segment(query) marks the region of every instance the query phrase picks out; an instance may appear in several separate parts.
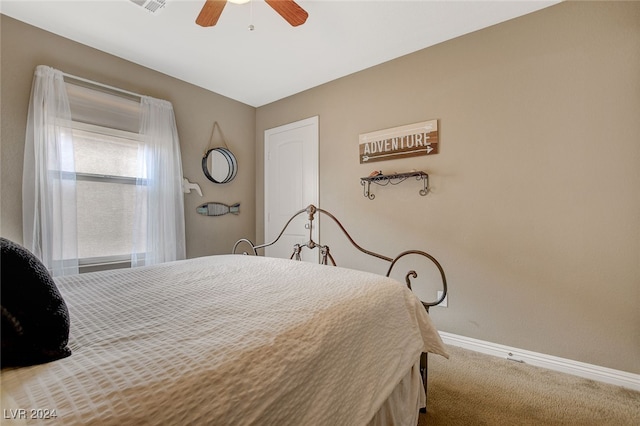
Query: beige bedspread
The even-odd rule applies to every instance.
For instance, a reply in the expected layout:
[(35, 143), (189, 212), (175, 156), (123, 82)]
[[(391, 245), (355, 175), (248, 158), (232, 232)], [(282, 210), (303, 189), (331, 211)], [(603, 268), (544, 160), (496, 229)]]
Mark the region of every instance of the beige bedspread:
[(38, 366), (2, 371), (3, 396), (14, 399), (13, 409), (24, 409), (29, 423), (37, 423), (46, 412), (55, 413), (55, 418), (42, 420), (43, 424), (141, 425), (145, 424), (278, 425), (363, 425), (369, 422), (387, 397), (415, 363), (422, 350), (447, 355), (438, 334), (417, 298), (402, 283), (374, 274), (328, 266), (254, 256), (231, 255), (199, 258), (142, 268), (101, 272), (56, 279), (71, 314), (70, 347), (74, 353), (68, 358)]

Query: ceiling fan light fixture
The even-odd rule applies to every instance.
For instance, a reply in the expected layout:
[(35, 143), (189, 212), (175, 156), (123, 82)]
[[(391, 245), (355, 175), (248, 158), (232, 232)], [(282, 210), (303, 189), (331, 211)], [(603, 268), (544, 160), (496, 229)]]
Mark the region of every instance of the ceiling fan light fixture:
[(247, 3), (252, 0), (227, 0), (230, 2), (236, 4), (243, 4)]

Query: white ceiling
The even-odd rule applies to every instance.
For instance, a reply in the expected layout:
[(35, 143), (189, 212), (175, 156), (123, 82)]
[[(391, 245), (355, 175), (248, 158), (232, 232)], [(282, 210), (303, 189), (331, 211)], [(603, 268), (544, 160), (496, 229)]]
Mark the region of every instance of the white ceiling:
[[(296, 0), (309, 14), (306, 24), (293, 28), (262, 0), (255, 0), (245, 5), (227, 4), (216, 27), (201, 28), (194, 22), (205, 0), (169, 0), (160, 12), (152, 14), (128, 0), (39, 1), (31, 0), (1, 0), (0, 11), (5, 15), (204, 88), (255, 107), (261, 106), (341, 77), (464, 34), (514, 18), (556, 4), (558, 0), (442, 1)], [(256, 27), (254, 31), (247, 30), (250, 23)]]

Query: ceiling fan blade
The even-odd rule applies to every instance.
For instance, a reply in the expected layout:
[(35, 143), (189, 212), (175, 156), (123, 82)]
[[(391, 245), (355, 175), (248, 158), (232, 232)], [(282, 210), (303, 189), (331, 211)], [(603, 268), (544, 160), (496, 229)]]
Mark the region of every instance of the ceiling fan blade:
[(197, 24), (203, 27), (208, 27), (216, 25), (217, 22), (226, 4), (227, 0), (206, 0), (206, 1), (197, 18), (196, 21)]
[(292, 0), (265, 0), (265, 2), (275, 10), (279, 14), (291, 25), (295, 27), (305, 23), (308, 16), (308, 13)]

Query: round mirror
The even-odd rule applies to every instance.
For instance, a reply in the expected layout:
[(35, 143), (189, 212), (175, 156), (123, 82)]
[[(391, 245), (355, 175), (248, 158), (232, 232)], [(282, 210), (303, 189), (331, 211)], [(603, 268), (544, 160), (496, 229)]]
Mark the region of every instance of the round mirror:
[(202, 160), (202, 165), (203, 171), (206, 177), (213, 182), (220, 184), (229, 182), (234, 179), (237, 173), (237, 161), (232, 152), (225, 148), (218, 147), (208, 150)]

